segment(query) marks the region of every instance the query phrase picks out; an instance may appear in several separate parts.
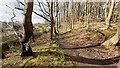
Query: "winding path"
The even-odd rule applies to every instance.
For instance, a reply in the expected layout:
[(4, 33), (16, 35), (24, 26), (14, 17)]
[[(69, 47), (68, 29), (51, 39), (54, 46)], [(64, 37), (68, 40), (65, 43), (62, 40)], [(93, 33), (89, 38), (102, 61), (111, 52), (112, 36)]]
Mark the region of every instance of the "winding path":
[(61, 48), (65, 50), (66, 55), (69, 56), (72, 61), (75, 61), (79, 63), (78, 66), (80, 63), (80, 66), (82, 62), (83, 63), (82, 66), (85, 64), (96, 65), (103, 65), (112, 66), (110, 65), (114, 66), (117, 63), (120, 58), (118, 51), (118, 50), (111, 51), (109, 50), (104, 49), (101, 45), (100, 47), (100, 42), (101, 44), (104, 40), (103, 41), (104, 37), (104, 36), (99, 33), (98, 33), (95, 31), (84, 31), (83, 29), (83, 31), (76, 29), (78, 30), (73, 30), (66, 33), (62, 34), (58, 36), (57, 37), (57, 44), (59, 44)]

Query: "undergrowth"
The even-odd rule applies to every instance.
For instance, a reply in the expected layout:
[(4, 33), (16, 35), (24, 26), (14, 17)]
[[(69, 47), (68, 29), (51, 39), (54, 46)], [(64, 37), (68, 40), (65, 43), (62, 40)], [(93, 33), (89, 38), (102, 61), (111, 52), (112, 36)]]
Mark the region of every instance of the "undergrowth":
[(69, 57), (65, 56), (64, 51), (60, 49), (59, 50), (59, 46), (55, 44), (53, 44), (50, 48), (40, 49), (37, 50), (34, 55), (34, 58), (29, 61), (26, 65), (27, 66), (31, 65), (32, 66), (73, 66), (73, 63), (71, 61), (67, 60)]

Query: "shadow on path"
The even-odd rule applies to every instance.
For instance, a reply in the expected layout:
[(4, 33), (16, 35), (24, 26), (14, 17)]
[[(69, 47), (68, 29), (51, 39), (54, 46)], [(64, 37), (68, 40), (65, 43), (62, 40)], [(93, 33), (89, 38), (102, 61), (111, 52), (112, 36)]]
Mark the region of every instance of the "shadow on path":
[(118, 62), (120, 58), (120, 56), (108, 59), (94, 59), (86, 58), (81, 56), (77, 56), (65, 55), (71, 58), (69, 59), (72, 61), (76, 61), (77, 62), (90, 64), (101, 65), (108, 65), (118, 63)]
[[(81, 35), (79, 33), (77, 34), (73, 34), (69, 36), (70, 35), (64, 36), (64, 34), (59, 35), (56, 40), (57, 44), (60, 45), (60, 48), (65, 49), (71, 50), (74, 49), (72, 50), (83, 49), (87, 49), (85, 48), (89, 49), (88, 48), (96, 47), (101, 45), (101, 43), (105, 41), (104, 35), (101, 34), (103, 33), (100, 33), (102, 38), (103, 38), (103, 41), (100, 43), (93, 40), (93, 42), (96, 42), (96, 44), (92, 44), (83, 46), (82, 47), (81, 42), (77, 43), (76, 40), (79, 40), (80, 42), (81, 38), (77, 38), (80, 37), (76, 35)], [(69, 60), (81, 63), (88, 64), (103, 65), (109, 65), (118, 63), (118, 62), (120, 58), (120, 56), (115, 57), (107, 59), (96, 59), (88, 58), (81, 56), (80, 55), (76, 53), (76, 56), (73, 55), (71, 51), (70, 54), (66, 54), (64, 55), (69, 57), (68, 61)], [(69, 38), (75, 37), (76, 36), (78, 37), (76, 38), (71, 40), (71, 41), (66, 41), (70, 39)], [(73, 41), (76, 41), (74, 42), (70, 42)], [(86, 42), (88, 42), (87, 40)], [(73, 43), (75, 44), (72, 44)]]
[[(101, 65), (109, 65), (113, 64), (118, 63), (118, 62), (120, 58), (120, 56), (115, 57), (107, 59), (95, 59), (87, 58), (80, 56), (72, 56), (72, 52), (71, 55), (65, 54), (64, 55), (65, 57), (69, 57), (64, 60), (70, 61), (69, 60), (81, 63), (88, 64)], [(38, 56), (39, 55), (45, 54), (42, 52), (34, 52), (34, 58)], [(47, 52), (45, 53), (52, 54), (56, 54), (63, 55), (61, 53), (57, 52), (53, 53), (55, 52)]]

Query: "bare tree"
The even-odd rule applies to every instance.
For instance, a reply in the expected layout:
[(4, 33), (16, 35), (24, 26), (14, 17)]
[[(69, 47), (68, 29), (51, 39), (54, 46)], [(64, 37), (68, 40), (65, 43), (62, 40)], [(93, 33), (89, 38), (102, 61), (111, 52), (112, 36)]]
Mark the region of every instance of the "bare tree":
[(14, 10), (14, 9), (7, 5), (6, 6), (12, 10), (13, 17), (12, 15), (11, 19), (12, 23), (12, 28), (14, 28), (14, 19), (16, 16)]
[(103, 43), (102, 45), (107, 46), (113, 46), (117, 44), (119, 41), (120, 39), (120, 1), (118, 6), (119, 8), (118, 10), (119, 14), (118, 12), (119, 15), (117, 23), (117, 33), (111, 38)]
[(107, 12), (108, 4), (109, 0), (107, 0), (107, 1), (104, 6), (105, 12), (105, 21), (107, 21)]
[(112, 14), (114, 6), (115, 1), (113, 0), (111, 0), (111, 4), (108, 15), (105, 21), (106, 21), (107, 27), (108, 25), (107, 29), (108, 28), (112, 25), (110, 25), (110, 21)]
[[(46, 20), (48, 22), (50, 22), (51, 28), (51, 39), (53, 39), (54, 34), (57, 35), (58, 34), (56, 30), (55, 23), (56, 25), (56, 22), (55, 17), (54, 12), (55, 14), (54, 9), (55, 11), (54, 7), (54, 3), (52, 2), (47, 2), (46, 0), (46, 3), (42, 2), (39, 2), (39, 0), (37, 0), (39, 8), (41, 12), (42, 13), (39, 13), (35, 11), (32, 12)], [(23, 12), (23, 9), (18, 7), (15, 7), (15, 9), (22, 10)], [(20, 4), (22, 4), (24, 6), (25, 6), (24, 3), (22, 3), (22, 2), (18, 0)], [(57, 4), (56, 3), (56, 5), (57, 5)], [(46, 10), (46, 8), (47, 8), (47, 9)]]
[(32, 2), (30, 2), (31, 0), (30, 1), (26, 0), (25, 1), (24, 14), (23, 27), (24, 25), (24, 36), (21, 42), (22, 44), (22, 52), (21, 56), (31, 56), (33, 53), (31, 48), (28, 44), (28, 42), (30, 38), (33, 34), (33, 27), (31, 19), (32, 21), (31, 17), (32, 18), (33, 4), (34, 0), (32, 0)]
[(56, 31), (59, 32), (59, 4), (57, 0), (56, 5), (56, 17), (55, 15), (56, 19)]

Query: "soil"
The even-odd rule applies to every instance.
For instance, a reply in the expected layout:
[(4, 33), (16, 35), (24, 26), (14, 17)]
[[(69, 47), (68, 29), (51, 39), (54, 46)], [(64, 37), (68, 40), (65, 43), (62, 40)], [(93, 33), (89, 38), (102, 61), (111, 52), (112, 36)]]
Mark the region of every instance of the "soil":
[[(120, 56), (119, 52), (120, 52), (117, 48), (115, 48), (111, 50), (106, 49), (102, 46), (98, 44), (102, 43), (104, 40), (104, 36), (101, 35), (101, 34), (93, 32), (94, 31), (88, 31), (78, 30), (74, 30), (72, 31), (71, 31), (65, 34), (61, 35), (60, 34), (57, 38), (57, 41), (61, 48), (63, 48), (65, 50), (66, 54), (72, 57), (74, 61), (80, 62), (80, 63), (82, 62), (83, 63), (97, 65), (109, 65), (117, 63), (120, 58)], [(118, 46), (120, 45), (119, 43)]]
[[(103, 65), (106, 68), (111, 68), (109, 67), (113, 68), (116, 67), (116, 63), (117, 65), (119, 58), (120, 60), (120, 56), (119, 52), (120, 52), (118, 49), (120, 44), (114, 48), (110, 50), (106, 49), (102, 46), (99, 44), (102, 43), (104, 41), (105, 37), (99, 33), (98, 33), (95, 31), (91, 31), (76, 29), (77, 30), (73, 30), (60, 35), (56, 36), (55, 43), (56, 44), (60, 46), (60, 50), (61, 49), (64, 51), (65, 57), (69, 57), (68, 60), (72, 62), (73, 65), (71, 66), (83, 66), (81, 67), (87, 66), (91, 66), (88, 68), (93, 68), (94, 65), (95, 67), (96, 68), (96, 66), (101, 66), (103, 68)], [(20, 57), (20, 48), (22, 47), (18, 46), (16, 47), (9, 50), (10, 51), (5, 51), (4, 53), (7, 58), (3, 59), (3, 64), (1, 64), (5, 67), (6, 65), (10, 66), (8, 65), (16, 66), (21, 63), (24, 63), (23, 58)], [(49, 43), (51, 43), (50, 38), (50, 34), (48, 33), (46, 33), (42, 35), (35, 40), (35, 42), (31, 42), (30, 45), (31, 45), (34, 52), (36, 52), (41, 49), (45, 49), (47, 48), (49, 49), (51, 44)], [(30, 57), (28, 58), (25, 59), (27, 60), (35, 59), (32, 57)], [(25, 65), (30, 65), (29, 63), (27, 64), (22, 64)], [(111, 32), (107, 31), (110, 33), (112, 33), (112, 30)], [(45, 65), (46, 65), (50, 63), (46, 63)], [(114, 35), (112, 34), (111, 34), (109, 35)], [(70, 63), (66, 64), (69, 65), (69, 64)], [(49, 61), (51, 61), (50, 59)]]

